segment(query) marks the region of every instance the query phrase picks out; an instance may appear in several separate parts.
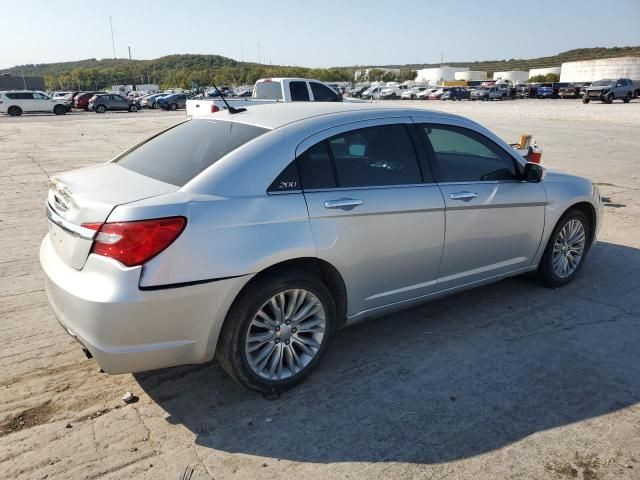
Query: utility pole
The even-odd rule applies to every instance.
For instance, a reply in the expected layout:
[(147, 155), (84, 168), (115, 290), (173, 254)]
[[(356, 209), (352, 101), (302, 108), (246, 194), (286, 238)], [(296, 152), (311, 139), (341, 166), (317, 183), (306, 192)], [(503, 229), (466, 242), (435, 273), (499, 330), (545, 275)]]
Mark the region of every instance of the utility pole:
[(26, 81), (24, 74), (24, 69), (21, 69), (22, 76), (23, 80), (24, 90), (27, 90), (27, 86)]
[(131, 48), (129, 45), (128, 48), (129, 60), (131, 60), (132, 59), (131, 54)]
[(116, 58), (116, 54), (114, 37), (112, 21), (112, 17), (110, 16), (109, 15), (109, 20), (111, 33), (112, 43), (113, 52), (113, 56), (114, 60)]
[(258, 48), (258, 64), (260, 64), (260, 43), (258, 40), (257, 44)]

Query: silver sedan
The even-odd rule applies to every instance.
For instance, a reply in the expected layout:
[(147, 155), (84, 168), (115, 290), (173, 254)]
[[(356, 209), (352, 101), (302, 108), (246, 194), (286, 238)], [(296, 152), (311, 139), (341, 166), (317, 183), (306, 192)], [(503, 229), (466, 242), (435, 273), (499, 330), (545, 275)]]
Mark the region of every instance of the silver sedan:
[(557, 288), (573, 280), (580, 270), (599, 229), (602, 206), (597, 188), (588, 179), (552, 171), (524, 161), (509, 145), (478, 124), (462, 117), (417, 109), (355, 104), (276, 104), (251, 108), (234, 114), (223, 111), (205, 118), (188, 120), (136, 146), (107, 163), (59, 175), (51, 181), (46, 208), (50, 227), (39, 252), (49, 300), (60, 323), (108, 373), (123, 373), (208, 361), (216, 357), (233, 378), (255, 391), (270, 392), (285, 390), (304, 378), (320, 360), (336, 330), (354, 322), (512, 276), (534, 271), (544, 284)]

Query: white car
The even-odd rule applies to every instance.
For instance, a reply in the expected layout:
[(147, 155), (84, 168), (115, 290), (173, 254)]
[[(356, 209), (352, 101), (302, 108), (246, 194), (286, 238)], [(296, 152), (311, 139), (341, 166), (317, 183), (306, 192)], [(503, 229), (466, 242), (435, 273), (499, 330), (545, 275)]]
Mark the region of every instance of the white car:
[(68, 111), (66, 99), (60, 98), (51, 98), (42, 92), (34, 91), (8, 91), (0, 93), (0, 113), (4, 113), (13, 116), (19, 116), (25, 113), (32, 113), (51, 112), (57, 115), (64, 115)]
[(409, 85), (401, 84), (399, 85), (394, 85), (386, 87), (381, 90), (379, 98), (382, 99), (392, 99), (401, 98), (402, 94), (409, 90)]
[(416, 98), (420, 100), (428, 100), (430, 94), (435, 92), (439, 89), (437, 88), (426, 88), (426, 89), (420, 92), (416, 95)]
[(417, 98), (419, 93), (423, 92), (423, 91), (427, 90), (428, 87), (414, 87), (409, 89), (402, 93), (401, 98), (403, 99), (407, 99), (412, 100)]

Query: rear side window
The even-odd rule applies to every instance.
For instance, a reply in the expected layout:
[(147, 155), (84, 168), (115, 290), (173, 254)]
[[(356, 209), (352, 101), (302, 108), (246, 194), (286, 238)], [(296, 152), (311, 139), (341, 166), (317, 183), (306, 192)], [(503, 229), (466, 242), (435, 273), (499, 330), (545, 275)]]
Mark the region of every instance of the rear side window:
[(267, 129), (246, 124), (206, 119), (208, 120), (191, 120), (178, 125), (153, 138), (115, 161), (118, 165), (149, 177), (181, 187), (201, 172), (232, 151), (253, 139), (267, 132)]
[(450, 126), (424, 126), (424, 131), (434, 154), (438, 166), (438, 182), (463, 182), (509, 180), (517, 178), (514, 161), (506, 152), (482, 135), (467, 129)]
[(298, 159), (298, 163), (300, 170), (301, 180), (303, 188), (307, 190), (318, 189), (336, 188), (336, 183), (330, 157), (325, 143), (322, 142), (315, 145), (302, 154)]
[(7, 93), (6, 96), (11, 99), (18, 100), (24, 100), (33, 99), (33, 94), (29, 92), (15, 92), (13, 93)]
[(291, 101), (309, 101), (310, 99), (308, 90), (306, 82), (302, 81), (292, 81), (289, 85), (291, 96)]
[(310, 82), (310, 84), (314, 99), (314, 101), (321, 102), (330, 102), (337, 101), (338, 97), (336, 93), (332, 90), (326, 86), (315, 82)]

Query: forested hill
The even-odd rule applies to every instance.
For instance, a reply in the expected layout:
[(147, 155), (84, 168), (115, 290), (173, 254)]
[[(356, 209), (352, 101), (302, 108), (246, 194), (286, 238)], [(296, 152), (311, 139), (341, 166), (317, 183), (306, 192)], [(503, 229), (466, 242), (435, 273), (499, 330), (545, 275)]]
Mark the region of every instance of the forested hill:
[[(172, 87), (190, 88), (195, 85), (210, 85), (212, 81), (221, 85), (253, 84), (258, 78), (283, 76), (288, 77), (308, 77), (328, 81), (353, 81), (354, 72), (358, 67), (311, 68), (267, 65), (237, 61), (220, 55), (181, 54), (166, 56), (150, 60), (108, 59), (89, 59), (70, 62), (20, 65), (0, 72), (19, 75), (44, 77), (48, 89), (98, 89), (117, 84), (157, 83), (163, 88)], [(446, 62), (450, 66), (458, 66), (490, 72), (509, 70), (525, 70), (538, 67), (560, 66), (563, 62), (627, 56), (640, 56), (640, 45), (635, 47), (589, 48), (570, 50), (553, 56), (530, 59), (518, 59), (464, 62)], [(414, 69), (440, 66), (437, 64), (416, 64), (405, 65), (385, 65), (384, 67), (400, 68), (400, 74), (388, 79), (404, 80), (414, 78)]]

